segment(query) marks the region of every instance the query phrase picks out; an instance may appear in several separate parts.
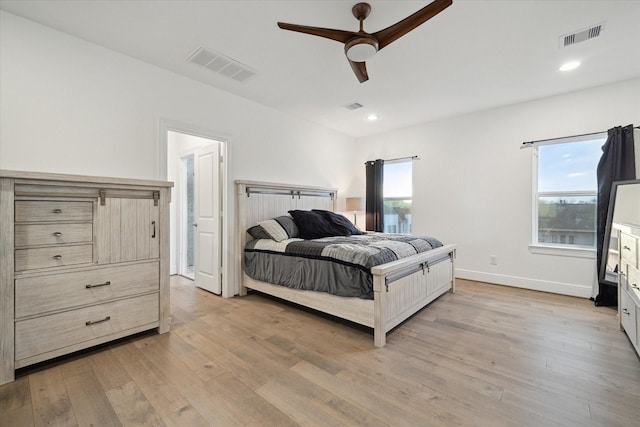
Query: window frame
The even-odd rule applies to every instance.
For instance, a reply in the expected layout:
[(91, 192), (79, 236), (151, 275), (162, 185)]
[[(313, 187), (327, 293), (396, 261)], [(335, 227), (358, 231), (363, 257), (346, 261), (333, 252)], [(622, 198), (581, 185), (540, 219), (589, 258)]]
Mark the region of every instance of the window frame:
[(595, 259), (596, 253), (596, 247), (578, 245), (563, 243), (538, 242), (539, 230), (538, 224), (539, 216), (539, 201), (541, 197), (597, 197), (597, 187), (592, 191), (538, 191), (539, 179), (539, 147), (549, 145), (565, 144), (600, 139), (606, 142), (607, 132), (601, 132), (592, 134), (561, 138), (556, 138), (534, 143), (532, 149), (533, 149), (532, 162), (532, 210), (531, 233), (531, 242), (528, 249), (533, 253)]

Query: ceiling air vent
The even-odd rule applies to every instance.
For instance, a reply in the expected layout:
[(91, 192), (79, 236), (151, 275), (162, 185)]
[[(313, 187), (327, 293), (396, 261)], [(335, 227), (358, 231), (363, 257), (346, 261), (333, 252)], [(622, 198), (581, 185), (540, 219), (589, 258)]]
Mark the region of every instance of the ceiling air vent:
[(598, 24), (584, 29), (560, 36), (559, 41), (560, 47), (565, 47), (573, 45), (594, 38), (599, 37), (605, 26), (605, 22), (603, 22)]
[(346, 109), (351, 110), (355, 110), (363, 107), (363, 105), (358, 102), (354, 102), (344, 106)]
[(245, 82), (258, 73), (237, 61), (208, 49), (200, 47), (186, 58), (186, 61), (208, 69), (221, 75), (242, 83)]

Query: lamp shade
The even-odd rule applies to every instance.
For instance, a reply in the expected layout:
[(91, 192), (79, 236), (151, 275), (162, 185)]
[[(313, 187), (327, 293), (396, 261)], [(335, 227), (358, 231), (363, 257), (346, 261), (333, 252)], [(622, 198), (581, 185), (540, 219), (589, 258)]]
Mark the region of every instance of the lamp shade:
[(362, 197), (347, 197), (346, 200), (346, 210), (355, 212), (358, 211), (363, 211), (365, 207), (365, 199)]

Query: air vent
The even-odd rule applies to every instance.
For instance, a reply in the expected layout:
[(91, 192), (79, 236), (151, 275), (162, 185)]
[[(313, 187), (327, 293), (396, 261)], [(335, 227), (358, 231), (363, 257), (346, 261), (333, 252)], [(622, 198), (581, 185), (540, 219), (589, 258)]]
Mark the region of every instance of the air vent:
[(358, 102), (354, 102), (344, 106), (346, 109), (351, 110), (355, 110), (363, 107), (363, 105)]
[(559, 37), (559, 43), (560, 47), (566, 47), (588, 40), (599, 37), (605, 26), (605, 22), (577, 31)]
[(208, 49), (200, 47), (186, 58), (186, 61), (208, 69), (223, 76), (227, 77), (239, 82), (244, 83), (258, 73), (237, 61)]

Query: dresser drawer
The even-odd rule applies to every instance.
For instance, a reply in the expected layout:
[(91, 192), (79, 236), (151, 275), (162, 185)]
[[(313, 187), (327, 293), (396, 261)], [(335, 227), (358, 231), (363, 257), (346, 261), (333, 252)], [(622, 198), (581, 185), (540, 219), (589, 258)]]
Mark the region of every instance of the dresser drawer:
[(15, 246), (19, 247), (26, 246), (78, 243), (89, 243), (93, 241), (93, 228), (92, 223), (69, 224), (23, 224), (15, 226)]
[(157, 326), (159, 319), (159, 294), (154, 294), (121, 300), (113, 302), (21, 321), (15, 321), (15, 359), (19, 360), (71, 346), (76, 346), (80, 343), (87, 342), (98, 338), (120, 333), (127, 330), (146, 325), (150, 328)]
[(15, 201), (15, 223), (30, 222), (71, 221), (91, 221), (93, 218), (93, 202), (88, 201), (86, 202), (45, 200), (39, 200), (35, 201)]
[(640, 271), (630, 266), (627, 269), (626, 283), (626, 287), (631, 295), (635, 295), (640, 302)]
[(92, 263), (93, 257), (93, 247), (90, 243), (86, 245), (60, 246), (37, 248), (15, 249), (15, 271), (21, 271), (42, 268)]
[(70, 273), (50, 274), (41, 276), (15, 279), (15, 317), (19, 319), (29, 316), (85, 305), (100, 303), (108, 300), (132, 296), (159, 290), (159, 265), (158, 261), (139, 264), (115, 266)]
[(628, 263), (635, 268), (638, 268), (638, 248), (637, 244), (638, 238), (625, 233), (621, 233), (621, 254), (623, 261)]
[(620, 309), (620, 321), (629, 338), (635, 346), (638, 345), (637, 336), (637, 321), (636, 316), (637, 316), (635, 303), (627, 291), (623, 289), (621, 292)]

